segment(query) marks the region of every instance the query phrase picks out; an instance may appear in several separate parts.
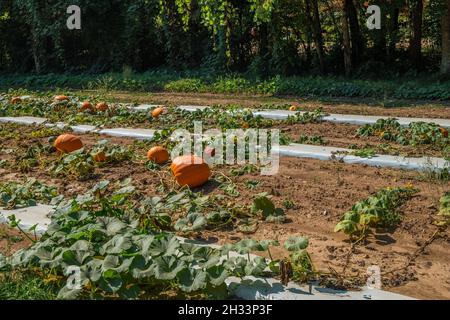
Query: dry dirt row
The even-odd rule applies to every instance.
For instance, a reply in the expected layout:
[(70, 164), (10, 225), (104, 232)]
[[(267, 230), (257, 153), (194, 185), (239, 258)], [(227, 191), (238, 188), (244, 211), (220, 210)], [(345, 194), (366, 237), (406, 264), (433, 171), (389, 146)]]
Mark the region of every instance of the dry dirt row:
[[(402, 100), (394, 100), (384, 101), (381, 99), (372, 100), (366, 99), (342, 99), (337, 98), (323, 99), (304, 98), (284, 96), (280, 97), (257, 95), (229, 94), (195, 93), (173, 93), (169, 92), (155, 93), (137, 93), (117, 91), (105, 91), (102, 94), (112, 101), (123, 102), (148, 103), (178, 105), (220, 105), (224, 106), (233, 104), (251, 108), (257, 108), (266, 107), (270, 105), (295, 105), (300, 107), (300, 110), (307, 110), (311, 111), (321, 107), (326, 113), (372, 115), (398, 117), (443, 118), (450, 118), (450, 101), (435, 102)], [(86, 90), (76, 92), (77, 95), (89, 95), (96, 94), (99, 92)]]

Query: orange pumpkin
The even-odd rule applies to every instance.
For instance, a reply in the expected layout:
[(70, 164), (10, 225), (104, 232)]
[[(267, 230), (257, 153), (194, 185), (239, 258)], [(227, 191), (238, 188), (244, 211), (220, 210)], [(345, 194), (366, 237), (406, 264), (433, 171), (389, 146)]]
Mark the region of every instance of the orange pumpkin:
[(166, 163), (169, 159), (169, 155), (168, 151), (164, 148), (160, 146), (155, 146), (148, 151), (147, 156), (148, 159), (158, 164), (162, 164)]
[(188, 186), (191, 188), (199, 187), (207, 182), (211, 174), (208, 164), (206, 164), (202, 158), (192, 155), (185, 155), (177, 157), (173, 160), (171, 166), (171, 170), (177, 182), (181, 186)]
[(297, 111), (297, 106), (292, 105), (289, 109), (289, 111)]
[(244, 122), (242, 125), (242, 129), (249, 129), (250, 126), (249, 125), (247, 122)]
[(13, 104), (20, 103), (22, 102), (22, 99), (19, 97), (13, 97), (11, 100), (12, 105)]
[(439, 128), (440, 133), (446, 138), (448, 138), (449, 134), (448, 130), (445, 130), (447, 129), (440, 127), (442, 128)]
[(83, 101), (82, 107), (81, 105), (80, 111), (93, 110), (93, 107), (91, 103), (87, 101), (85, 101), (84, 103)]
[(58, 95), (54, 97), (54, 100), (59, 102), (63, 101), (67, 101), (70, 99), (67, 96), (63, 95)]
[(105, 162), (106, 160), (106, 154), (102, 151), (100, 152), (99, 152), (93, 156), (93, 160), (96, 162)]
[(100, 104), (99, 102), (96, 106), (96, 109), (99, 111), (103, 112), (107, 110), (108, 109), (108, 105), (106, 103), (102, 102)]
[(64, 134), (62, 135), (61, 135), (56, 139), (54, 143), (54, 147), (60, 152), (69, 153), (77, 150), (83, 148), (83, 144), (80, 138), (74, 135), (70, 134)]
[(154, 118), (157, 118), (166, 110), (162, 107), (158, 107), (154, 109), (151, 114)]

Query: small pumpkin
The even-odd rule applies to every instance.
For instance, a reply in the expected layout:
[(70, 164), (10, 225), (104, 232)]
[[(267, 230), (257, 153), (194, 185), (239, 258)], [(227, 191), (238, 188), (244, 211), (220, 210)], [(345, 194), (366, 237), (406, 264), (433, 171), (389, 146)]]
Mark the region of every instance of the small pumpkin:
[(100, 102), (102, 103), (98, 103), (96, 106), (96, 109), (99, 111), (103, 112), (107, 110), (108, 110), (108, 105), (104, 102)]
[(107, 159), (105, 152), (101, 151), (99, 152), (94, 155), (93, 156), (93, 160), (96, 162), (105, 162)]
[(58, 102), (64, 101), (68, 101), (70, 99), (65, 95), (58, 95), (54, 97), (54, 100)]
[(442, 135), (446, 138), (450, 137), (449, 136), (449, 134), (448, 130), (447, 130), (444, 128), (440, 127), (439, 130)]
[(54, 143), (54, 147), (60, 152), (69, 153), (80, 149), (83, 148), (83, 144), (80, 138), (74, 135), (70, 134), (65, 134), (58, 136)]
[(80, 110), (80, 111), (93, 110), (93, 106), (92, 105), (89, 101), (84, 101), (86, 102), (83, 102), (81, 107)]
[(216, 154), (216, 149), (212, 147), (208, 146), (204, 149), (204, 154), (210, 157), (214, 157)]
[(152, 161), (158, 164), (162, 164), (166, 163), (169, 159), (169, 155), (168, 151), (164, 148), (160, 146), (156, 146), (152, 148), (147, 152), (147, 158)]
[(204, 162), (202, 158), (192, 155), (186, 155), (177, 157), (173, 160), (171, 166), (171, 170), (177, 182), (181, 186), (188, 186), (191, 188), (199, 187), (206, 183), (209, 179), (211, 172), (208, 164)]
[(245, 122), (242, 124), (242, 129), (249, 129), (250, 126), (249, 123)]
[(158, 107), (154, 109), (151, 113), (151, 114), (154, 118), (158, 118), (160, 115), (164, 113), (165, 109), (162, 107)]
[(11, 100), (12, 105), (13, 104), (20, 103), (22, 102), (22, 99), (19, 97), (13, 97)]
[(292, 105), (289, 109), (289, 111), (294, 111), (292, 112), (297, 111), (297, 106)]

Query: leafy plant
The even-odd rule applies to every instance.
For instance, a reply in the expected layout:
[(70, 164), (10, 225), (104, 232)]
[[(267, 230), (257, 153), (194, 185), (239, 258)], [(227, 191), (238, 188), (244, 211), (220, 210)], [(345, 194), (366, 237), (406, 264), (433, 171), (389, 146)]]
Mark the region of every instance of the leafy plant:
[(257, 214), (261, 214), (264, 220), (271, 222), (281, 223), (285, 221), (286, 217), (285, 217), (283, 209), (279, 208), (276, 208), (274, 204), (271, 200), (267, 195), (267, 193), (262, 193), (257, 195), (253, 201), (253, 204), (251, 209), (252, 213)]
[[(265, 251), (278, 242), (265, 240), (260, 242), (252, 240), (244, 240), (234, 245), (227, 245), (219, 249), (197, 245), (187, 240), (183, 242), (172, 234), (147, 228), (139, 221), (143, 211), (136, 209), (132, 202), (133, 188), (126, 184), (108, 196), (108, 181), (102, 181), (86, 194), (61, 202), (52, 216), (52, 221), (46, 233), (30, 248), (20, 250), (10, 257), (0, 256), (0, 270), (25, 270), (52, 275), (52, 281), (59, 291), (58, 299), (87, 298), (91, 299), (108, 298), (134, 299), (142, 297), (164, 285), (189, 294), (203, 294), (204, 296), (223, 297), (229, 293), (224, 282), (229, 276), (265, 275), (267, 266), (276, 271), (276, 265), (261, 257), (250, 257), (250, 251)], [(195, 230), (197, 226), (203, 224), (205, 220), (201, 215), (191, 212), (186, 220), (178, 223), (178, 227), (187, 231)], [(177, 204), (184, 196), (174, 195), (165, 201), (169, 204)], [(71, 270), (79, 270), (78, 286), (73, 281)], [(150, 207), (161, 207), (159, 199), (153, 199)], [(231, 250), (248, 256), (229, 256)], [(302, 246), (291, 250), (303, 250)]]
[(369, 158), (369, 159), (375, 156), (376, 154), (375, 150), (371, 148), (365, 148), (357, 150), (351, 152), (350, 154), (355, 156), (365, 158)]
[(315, 136), (317, 135), (311, 136), (302, 135), (295, 141), (297, 143), (304, 144), (321, 145), (325, 145), (329, 143), (321, 136)]
[(118, 163), (131, 160), (133, 156), (133, 153), (131, 148), (118, 145), (111, 145), (108, 140), (100, 140), (92, 149), (90, 153), (93, 156), (99, 153), (103, 152), (105, 156), (107, 163)]
[(298, 123), (302, 124), (311, 123), (316, 123), (321, 121), (324, 116), (327, 116), (323, 112), (322, 108), (318, 108), (312, 112), (299, 112), (297, 113), (293, 116), (289, 116), (287, 120), (285, 121), (289, 124), (294, 124)]
[(430, 145), (441, 151), (444, 157), (446, 156), (446, 151), (450, 142), (448, 131), (433, 123), (417, 122), (413, 122), (407, 127), (402, 127), (396, 119), (390, 118), (388, 119), (379, 119), (374, 125), (366, 125), (358, 129), (356, 134), (361, 137), (376, 136), (383, 140), (393, 141), (402, 145), (408, 145), (412, 146), (423, 145)]
[(18, 207), (23, 207), (34, 206), (38, 203), (49, 204), (51, 200), (57, 196), (57, 191), (55, 187), (46, 185), (39, 182), (35, 179), (30, 179), (24, 182), (12, 182), (0, 183), (0, 206), (5, 207), (5, 209), (14, 209)]
[(356, 237), (358, 241), (364, 238), (371, 227), (394, 227), (402, 220), (397, 208), (419, 191), (411, 187), (403, 188), (390, 188), (382, 189), (374, 195), (362, 201), (355, 204), (350, 211), (346, 212), (341, 220), (336, 226), (334, 232), (343, 232), (348, 235), (354, 240)]
[(231, 169), (230, 172), (232, 176), (240, 176), (253, 173), (258, 172), (258, 167), (252, 164), (247, 164), (245, 165), (235, 169)]
[(289, 199), (285, 199), (283, 202), (283, 206), (287, 209), (293, 209), (295, 206), (295, 202), (294, 204), (293, 200)]
[(80, 149), (70, 154), (64, 155), (60, 160), (55, 163), (50, 167), (50, 171), (55, 175), (61, 177), (70, 177), (75, 178), (81, 180), (86, 180), (92, 177), (94, 173), (95, 168), (92, 157), (87, 153), (86, 153), (84, 149)]
[(439, 215), (449, 218), (450, 218), (450, 192), (447, 192), (446, 194), (442, 196), (440, 200), (440, 204)]
[(245, 182), (246, 189), (247, 188), (251, 190), (255, 189), (259, 187), (261, 183), (260, 181), (253, 180), (249, 180)]

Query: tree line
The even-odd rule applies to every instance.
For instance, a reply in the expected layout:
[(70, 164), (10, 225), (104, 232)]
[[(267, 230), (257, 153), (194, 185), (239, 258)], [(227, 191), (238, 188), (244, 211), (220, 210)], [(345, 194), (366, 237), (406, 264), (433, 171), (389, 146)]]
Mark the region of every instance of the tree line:
[[(93, 73), (128, 70), (140, 72), (153, 69), (164, 68), (176, 70), (204, 70), (215, 73), (238, 72), (261, 77), (274, 75), (333, 74), (352, 76), (377, 76), (414, 74), (418, 72), (450, 74), (450, 0), (193, 0), (0, 0), (0, 71), (6, 73), (88, 72)], [(81, 9), (81, 30), (69, 30), (65, 24), (68, 17), (66, 10), (69, 5), (78, 5)], [(369, 30), (366, 25), (368, 5), (378, 5), (381, 9), (381, 29)]]

